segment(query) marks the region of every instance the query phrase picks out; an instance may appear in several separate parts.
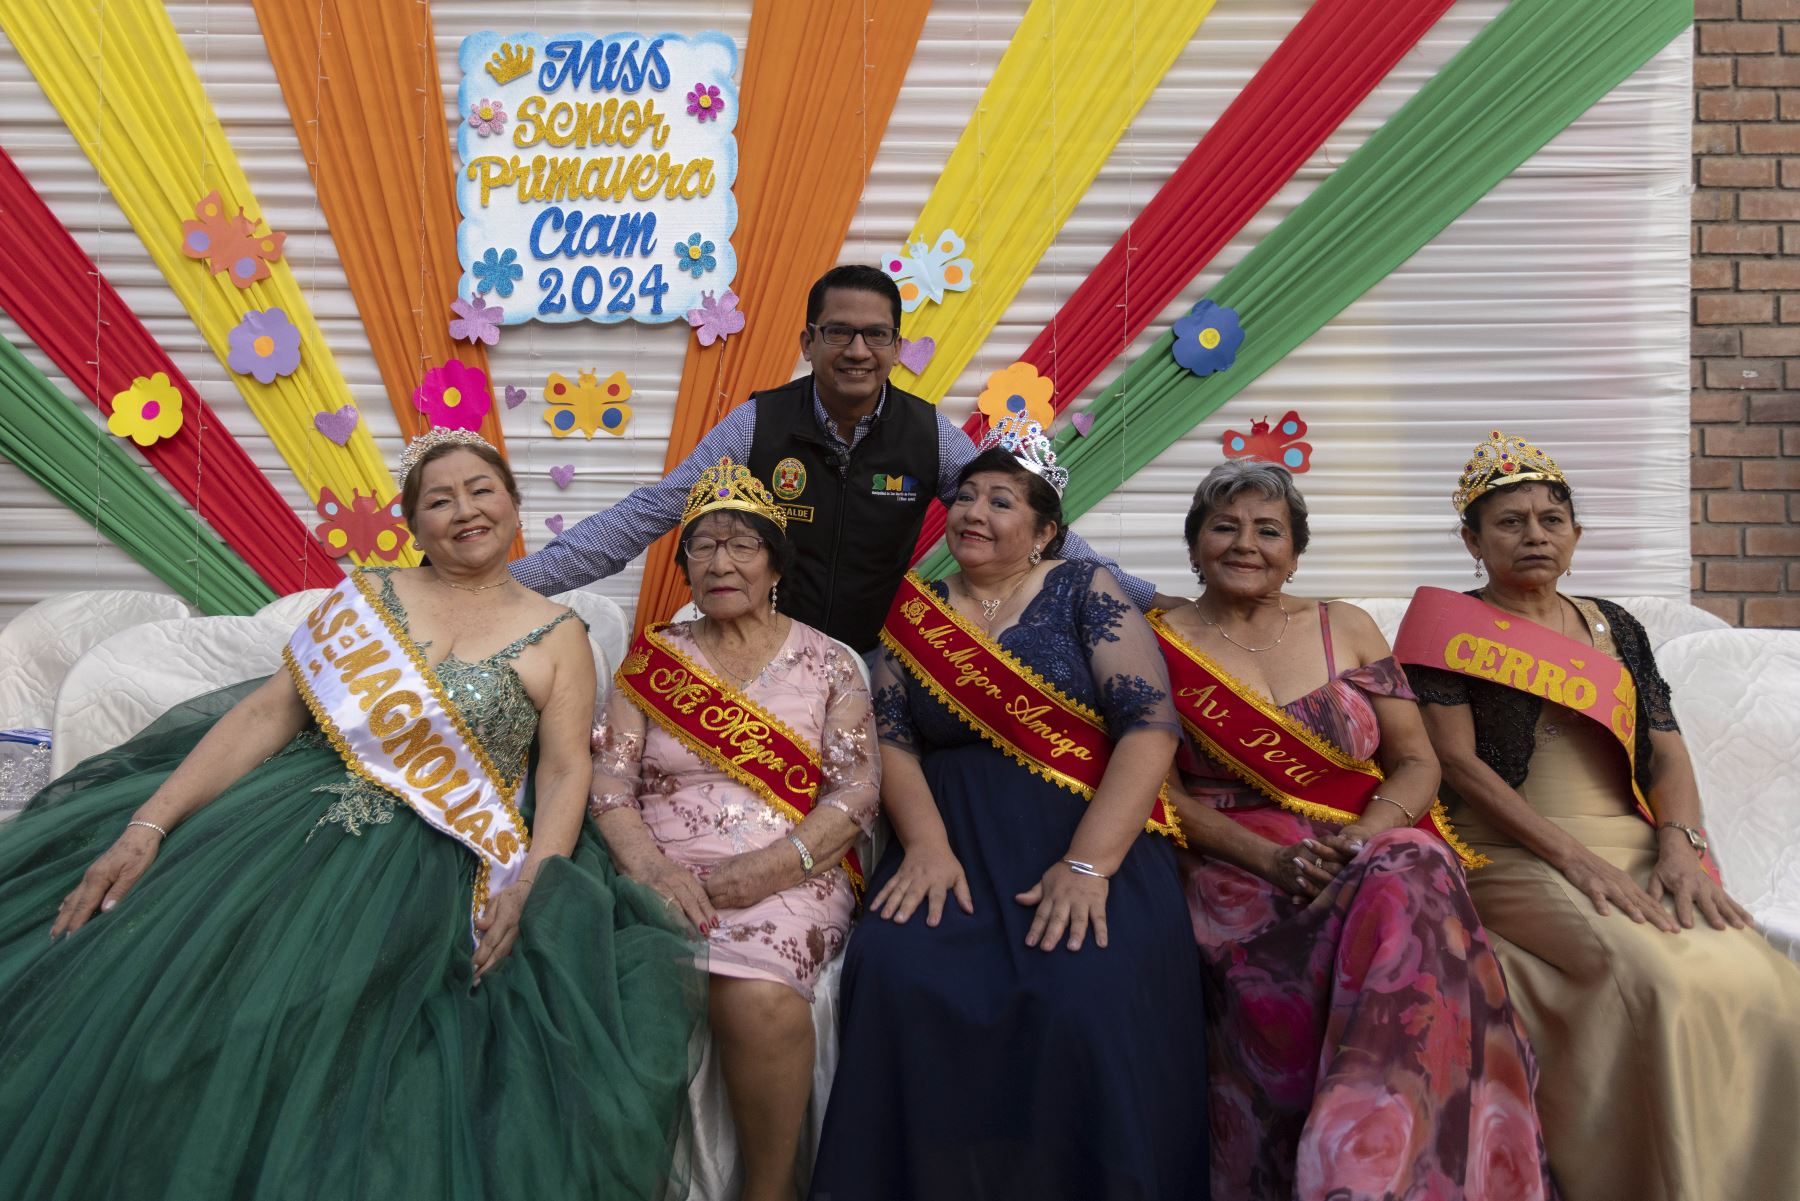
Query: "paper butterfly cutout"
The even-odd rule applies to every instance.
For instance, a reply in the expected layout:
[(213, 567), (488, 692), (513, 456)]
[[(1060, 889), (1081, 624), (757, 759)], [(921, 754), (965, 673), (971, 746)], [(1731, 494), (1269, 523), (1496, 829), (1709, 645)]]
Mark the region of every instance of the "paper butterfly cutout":
[(1227, 429), (1222, 438), (1224, 454), (1229, 459), (1249, 458), (1279, 464), (1294, 473), (1306, 472), (1310, 466), (1311, 444), (1300, 440), (1307, 432), (1307, 424), (1291, 409), (1271, 428), (1266, 419), (1253, 422), (1251, 431), (1248, 435)]
[(947, 291), (967, 291), (972, 284), (973, 263), (969, 258), (961, 257), (966, 242), (952, 230), (946, 228), (933, 243), (911, 242), (905, 251), (884, 261), (883, 269), (898, 285), (904, 312), (914, 312), (928, 300), (941, 304)]
[(543, 416), (556, 438), (568, 437), (577, 430), (590, 439), (598, 430), (616, 436), (622, 434), (633, 414), (628, 402), (633, 392), (623, 370), (612, 373), (602, 385), (597, 378), (597, 371), (587, 370), (580, 373), (579, 382), (573, 383), (559, 373), (550, 373), (543, 395), (550, 407)]
[(316, 527), (315, 533), (335, 558), (350, 554), (392, 560), (396, 560), (407, 542), (408, 535), (398, 495), (379, 505), (373, 495), (353, 491), (350, 504), (341, 503), (327, 486), (321, 490), (317, 505), (318, 516), (327, 519)]
[(269, 263), (281, 259), (286, 232), (255, 233), (258, 222), (245, 218), (241, 208), (235, 217), (225, 217), (225, 206), (219, 191), (215, 189), (195, 205), (196, 220), (182, 222), (182, 250), (187, 257), (207, 260), (214, 274), (227, 273), (236, 286), (243, 288), (270, 276)]

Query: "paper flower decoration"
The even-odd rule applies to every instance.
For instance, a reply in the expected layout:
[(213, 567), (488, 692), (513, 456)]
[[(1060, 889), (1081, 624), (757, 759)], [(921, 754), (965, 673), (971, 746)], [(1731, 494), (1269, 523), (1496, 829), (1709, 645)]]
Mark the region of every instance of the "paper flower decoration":
[(449, 332), (452, 338), (484, 343), (490, 346), (496, 345), (499, 337), (499, 324), (505, 312), (500, 305), (489, 305), (477, 294), (471, 300), (455, 299), (450, 307), (459, 315), (449, 321)]
[(271, 384), (277, 376), (290, 376), (299, 368), (301, 335), (282, 309), (273, 308), (263, 311), (248, 311), (237, 326), (228, 333), (227, 367), (239, 374), (252, 376), (262, 384)]
[(1228, 428), (1222, 436), (1223, 454), (1228, 458), (1247, 458), (1276, 463), (1297, 474), (1310, 470), (1311, 445), (1302, 440), (1308, 427), (1295, 410), (1290, 410), (1275, 425), (1273, 431), (1266, 418), (1252, 422), (1252, 431), (1248, 435)]
[(130, 388), (112, 397), (113, 411), (107, 421), (109, 431), (116, 436), (128, 437), (140, 447), (147, 447), (159, 440), (170, 437), (180, 429), (183, 421), (182, 396), (165, 373), (158, 372), (150, 377), (135, 377)]
[(509, 248), (502, 253), (490, 246), (481, 258), (471, 266), (471, 272), (477, 282), (476, 293), (483, 294), (492, 291), (502, 298), (511, 297), (516, 282), (522, 279), (524, 272), (523, 266), (517, 263), (517, 249)]
[(688, 271), (697, 279), (704, 273), (716, 268), (715, 245), (711, 240), (703, 240), (701, 234), (697, 232), (690, 235), (685, 242), (675, 243), (675, 253), (679, 268)]
[(484, 137), (503, 132), (507, 119), (507, 115), (501, 102), (484, 97), (471, 107), (467, 122), (479, 135)]
[(383, 503), (378, 503), (374, 495), (353, 491), (350, 503), (339, 501), (329, 487), (321, 488), (315, 511), (324, 519), (315, 529), (316, 535), (336, 558), (350, 554), (391, 560), (396, 560), (408, 536), (398, 495)]
[(1054, 420), (1055, 412), (1052, 404), (1053, 382), (1039, 375), (1035, 367), (1023, 362), (1016, 362), (988, 376), (987, 386), (977, 397), (978, 409), (993, 423), (1007, 416), (1025, 414), (1047, 430)]
[(182, 251), (189, 258), (206, 260), (214, 274), (228, 273), (232, 283), (241, 289), (270, 276), (269, 263), (280, 259), (286, 236), (285, 232), (255, 233), (257, 222), (244, 217), (241, 207), (235, 216), (227, 218), (221, 193), (215, 190), (195, 204), (196, 219), (182, 223)]
[(493, 400), (486, 373), (454, 358), (427, 370), (413, 396), (414, 407), (426, 414), (433, 426), (476, 430), (492, 407)]
[(742, 330), (746, 322), (745, 315), (737, 310), (738, 298), (728, 289), (716, 299), (711, 292), (701, 292), (701, 306), (687, 311), (686, 318), (695, 329), (701, 346), (708, 346)]
[(696, 84), (693, 90), (687, 94), (687, 112), (699, 121), (716, 120), (724, 105), (718, 87), (701, 82)]
[(578, 430), (589, 439), (599, 430), (616, 436), (622, 434), (633, 414), (628, 402), (633, 392), (624, 371), (615, 371), (601, 384), (596, 370), (580, 372), (579, 382), (572, 382), (559, 373), (551, 373), (547, 379), (544, 395), (549, 407), (543, 416), (556, 438), (568, 437)]
[(972, 285), (973, 262), (962, 255), (965, 241), (951, 229), (945, 229), (934, 242), (912, 242), (905, 251), (884, 261), (883, 268), (897, 283), (904, 312), (913, 312), (926, 302), (941, 303), (948, 291), (967, 291)]
[(1187, 315), (1174, 321), (1172, 355), (1181, 366), (1199, 376), (1206, 376), (1231, 367), (1245, 336), (1236, 311), (1219, 305), (1209, 299), (1202, 299)]

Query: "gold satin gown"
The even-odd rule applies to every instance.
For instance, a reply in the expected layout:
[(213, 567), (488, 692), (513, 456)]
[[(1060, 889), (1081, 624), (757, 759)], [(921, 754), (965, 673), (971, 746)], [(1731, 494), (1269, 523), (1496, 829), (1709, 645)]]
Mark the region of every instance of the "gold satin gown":
[[(1604, 917), (1558, 871), (1493, 827), (1446, 786), (1443, 794), (1458, 832), (1493, 863), (1468, 873), (1468, 888), (1504, 969), (1513, 1004), (1525, 1023), (1541, 1066), (1537, 1101), (1553, 1173), (1567, 1201), (1800, 1201), (1800, 969), (1752, 929), (1715, 930), (1697, 915), (1695, 928), (1668, 935), (1616, 911)], [(1540, 715), (1530, 773), (1517, 790), (1533, 808), (1647, 889), (1658, 854), (1657, 834), (1634, 810), (1624, 756), (1614, 739), (1591, 720), (1547, 700)], [(1596, 649), (1616, 655), (1609, 633), (1600, 632)]]

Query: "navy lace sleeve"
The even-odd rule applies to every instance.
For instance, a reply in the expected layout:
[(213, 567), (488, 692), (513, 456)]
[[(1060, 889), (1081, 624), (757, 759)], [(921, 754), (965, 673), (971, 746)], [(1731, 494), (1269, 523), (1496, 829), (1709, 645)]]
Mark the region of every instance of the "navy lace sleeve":
[(919, 751), (919, 740), (913, 723), (907, 691), (905, 669), (890, 650), (883, 645), (875, 659), (871, 676), (871, 700), (879, 740), (915, 754)]
[(1179, 732), (1179, 722), (1172, 705), (1166, 667), (1150, 626), (1127, 598), (1110, 571), (1093, 571), (1076, 610), (1077, 628), (1100, 699), (1100, 707), (1110, 735), (1116, 740), (1130, 731), (1147, 728)]

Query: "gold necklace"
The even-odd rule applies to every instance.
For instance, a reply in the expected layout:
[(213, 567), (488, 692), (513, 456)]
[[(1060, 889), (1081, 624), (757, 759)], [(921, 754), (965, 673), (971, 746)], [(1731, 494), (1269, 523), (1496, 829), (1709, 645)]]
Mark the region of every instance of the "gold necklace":
[(1261, 653), (1273, 649), (1282, 642), (1291, 621), (1291, 612), (1282, 607), (1284, 619), (1283, 626), (1275, 641), (1264, 647), (1252, 647), (1236, 641), (1222, 625), (1207, 617), (1197, 599), (1192, 602), (1197, 614), (1204, 623), (1215, 629), (1231, 644), (1252, 653)]
[(477, 586), (457, 583), (446, 578), (434, 571), (434, 580), (454, 589), (478, 593), (501, 587), (510, 581), (510, 576), (504, 577), (495, 583)]
[(1015, 584), (1001, 597), (991, 600), (984, 599), (974, 592), (967, 582), (966, 576), (959, 574), (957, 578), (965, 594), (982, 608), (984, 624), (991, 625), (1000, 608), (1014, 596), (1031, 574), (1029, 567)]
[[(737, 665), (727, 665), (723, 645), (718, 639), (709, 620), (692, 625), (690, 633), (717, 670), (740, 689), (746, 688), (758, 678), (768, 666), (768, 661), (754, 673), (747, 676), (739, 675), (733, 668)], [(706, 639), (701, 637), (701, 629), (706, 630)], [(771, 652), (770, 661), (774, 658)]]

